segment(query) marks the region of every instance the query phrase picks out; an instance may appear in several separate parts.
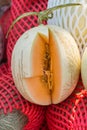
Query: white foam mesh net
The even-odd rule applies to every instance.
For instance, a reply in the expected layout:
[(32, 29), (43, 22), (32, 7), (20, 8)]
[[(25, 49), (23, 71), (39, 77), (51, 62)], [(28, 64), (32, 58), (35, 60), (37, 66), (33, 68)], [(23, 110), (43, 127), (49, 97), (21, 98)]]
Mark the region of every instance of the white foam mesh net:
[(79, 2), (83, 4), (82, 6), (68, 7), (62, 8), (55, 11), (54, 10), (54, 14), (53, 18), (48, 20), (48, 24), (54, 24), (59, 26), (69, 31), (72, 35), (76, 41), (80, 51), (81, 57), (82, 55), (84, 50), (87, 45), (87, 0), (49, 0), (48, 3), (48, 8), (62, 4), (69, 3), (74, 3)]

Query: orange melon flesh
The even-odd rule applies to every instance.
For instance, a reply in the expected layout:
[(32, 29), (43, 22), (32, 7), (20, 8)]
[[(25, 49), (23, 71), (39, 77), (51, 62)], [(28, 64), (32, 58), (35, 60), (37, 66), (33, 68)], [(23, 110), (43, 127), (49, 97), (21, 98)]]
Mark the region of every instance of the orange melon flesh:
[(43, 58), (45, 51), (45, 43), (49, 42), (47, 41), (48, 40), (44, 38), (47, 37), (43, 35), (43, 38), (41, 37), (39, 33), (38, 33), (34, 41), (34, 44), (32, 48), (31, 60), (32, 64), (31, 62), (32, 77), (34, 76), (43, 75), (43, 66), (44, 62), (43, 64), (44, 60), (44, 56)]
[(33, 101), (34, 103), (38, 104), (42, 105), (40, 104), (45, 105), (43, 104), (47, 105), (51, 104), (51, 99), (50, 95), (51, 97), (50, 92), (48, 88), (47, 84), (43, 83), (42, 80), (42, 76), (37, 76), (39, 77), (25, 78), (24, 81), (26, 87), (27, 85), (29, 95)]
[[(58, 44), (51, 30), (48, 30), (49, 34), (49, 38), (47, 41), (47, 37), (45, 40), (45, 36), (42, 34), (38, 33), (34, 41), (33, 47), (32, 48), (31, 61), (32, 77), (26, 78), (24, 80), (26, 87), (27, 85), (29, 96), (33, 101), (34, 103), (44, 105), (48, 105), (53, 103), (54, 104), (58, 102), (58, 96), (60, 91), (61, 77), (61, 72), (60, 61), (58, 49)], [(46, 46), (47, 44), (49, 48), (50, 62), (50, 68), (49, 66), (48, 70), (44, 70), (45, 63), (44, 62), (44, 58), (46, 50)], [(44, 77), (44, 72), (47, 76), (47, 81), (43, 81), (42, 76)], [(52, 74), (51, 77), (50, 76), (49, 78), (47, 73)], [(50, 81), (51, 79), (51, 83)]]
[[(60, 56), (59, 52), (58, 43), (57, 42), (59, 41), (56, 40), (56, 36), (54, 36), (55, 32), (53, 32), (50, 30), (49, 29), (49, 34), (50, 40), (49, 38), (50, 48), (51, 57), (52, 65), (53, 79), (52, 97), (52, 100), (53, 104), (59, 103), (58, 102), (58, 98), (60, 94), (60, 89), (62, 80), (61, 82), (62, 79), (61, 76), (61, 67)], [(58, 40), (58, 37), (57, 38)]]

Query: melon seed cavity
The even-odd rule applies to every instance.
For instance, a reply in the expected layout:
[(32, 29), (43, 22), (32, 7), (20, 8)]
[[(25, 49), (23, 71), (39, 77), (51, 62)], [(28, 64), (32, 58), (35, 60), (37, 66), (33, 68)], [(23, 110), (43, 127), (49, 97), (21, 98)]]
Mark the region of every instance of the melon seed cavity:
[(53, 75), (51, 71), (51, 61), (50, 52), (50, 48), (48, 43), (45, 43), (45, 52), (43, 60), (43, 79), (45, 83), (46, 83), (48, 88), (49, 88), (51, 94), (53, 92), (51, 91), (53, 86), (53, 85), (52, 81), (53, 83), (52, 79), (53, 81), (52, 75)]

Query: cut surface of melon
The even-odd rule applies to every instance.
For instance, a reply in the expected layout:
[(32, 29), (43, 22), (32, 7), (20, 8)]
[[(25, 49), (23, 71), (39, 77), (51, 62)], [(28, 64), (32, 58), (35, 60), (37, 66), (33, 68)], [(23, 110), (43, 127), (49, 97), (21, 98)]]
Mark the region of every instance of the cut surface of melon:
[[(12, 56), (12, 72), (13, 76), (16, 86), (22, 95), (28, 100), (34, 103), (41, 105), (45, 105), (56, 104), (62, 101), (68, 97), (74, 89), (78, 81), (80, 69), (80, 56), (79, 51), (76, 44), (74, 40), (70, 34), (64, 30), (58, 27), (54, 26), (50, 25), (52, 26), (40, 26), (28, 31), (21, 36), (17, 42), (14, 48)], [(15, 78), (19, 73), (19, 80)], [(18, 58), (16, 58), (17, 54), (17, 52), (19, 53)], [(27, 39), (25, 41), (25, 39), (26, 34), (27, 35)], [(20, 69), (21, 67), (21, 72), (19, 71)], [(16, 66), (15, 68), (14, 70), (14, 66)], [(18, 73), (17, 75), (15, 74)]]
[[(27, 86), (29, 90), (28, 91), (31, 98), (36, 100), (36, 103), (38, 103), (39, 101), (40, 105), (43, 101), (43, 104), (47, 105), (52, 103), (53, 101), (58, 100), (58, 97), (61, 84), (61, 70), (60, 59), (59, 55), (58, 46), (56, 40), (52, 35), (50, 29), (49, 31), (49, 37), (53, 38), (50, 40), (52, 41), (48, 41), (48, 44), (46, 41), (43, 34), (38, 33), (34, 41), (34, 46), (32, 48), (31, 61), (32, 77), (33, 78), (25, 78), (24, 82), (26, 82), (26, 86)], [(52, 91), (56, 91), (53, 93), (57, 95), (52, 97)], [(35, 78), (33, 77), (38, 76)], [(55, 76), (55, 77), (53, 76), (54, 74)], [(54, 90), (57, 89), (57, 91)], [(55, 85), (55, 89), (54, 87)]]

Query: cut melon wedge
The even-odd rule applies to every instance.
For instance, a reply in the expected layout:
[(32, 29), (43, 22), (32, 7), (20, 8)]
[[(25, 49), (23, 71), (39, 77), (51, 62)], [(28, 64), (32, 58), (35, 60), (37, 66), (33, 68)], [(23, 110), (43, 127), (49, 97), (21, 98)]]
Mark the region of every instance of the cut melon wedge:
[(35, 99), (35, 103), (38, 104), (39, 101), (39, 104), (43, 104), (42, 103), (46, 105), (51, 104), (51, 100), (49, 99), (51, 99), (51, 95), (48, 87), (47, 84), (42, 82), (42, 78), (44, 78), (42, 76), (38, 76), (38, 77), (29, 78), (25, 78), (24, 81), (25, 85), (28, 90), (28, 94), (29, 94), (33, 102), (33, 99)]
[(66, 31), (56, 26), (50, 25), (51, 26), (45, 25), (41, 25), (39, 26), (31, 29), (24, 33), (18, 40), (14, 48), (12, 55), (12, 61), (11, 65), (13, 78), (16, 86), (19, 91), (22, 95), (25, 98), (29, 101), (40, 105), (46, 105), (55, 104), (59, 103), (67, 98), (72, 92), (76, 86), (77, 83), (79, 78), (80, 68), (80, 54), (77, 46), (75, 41), (71, 35)]

